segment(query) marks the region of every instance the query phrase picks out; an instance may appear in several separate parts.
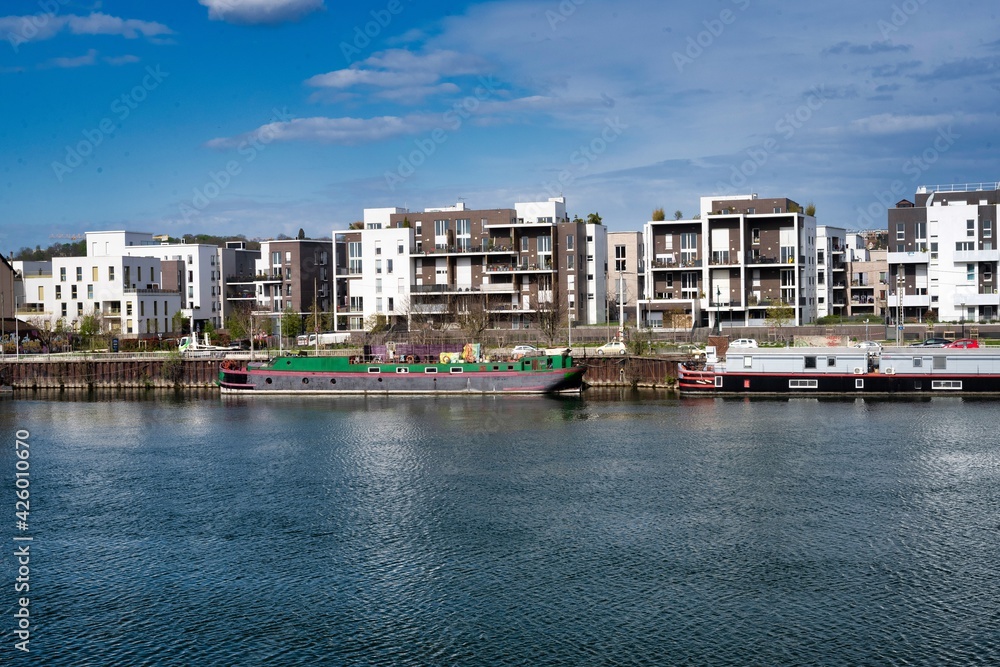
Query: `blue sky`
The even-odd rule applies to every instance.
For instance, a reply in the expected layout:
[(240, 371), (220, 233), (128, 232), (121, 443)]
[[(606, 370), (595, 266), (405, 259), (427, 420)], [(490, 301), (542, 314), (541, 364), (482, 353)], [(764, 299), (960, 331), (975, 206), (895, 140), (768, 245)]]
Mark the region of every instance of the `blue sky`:
[(160, 233), (242, 233), (252, 238), (305, 231), (319, 237), (361, 218), (364, 207), (405, 206), (414, 210), (464, 201), (472, 208), (492, 208), (565, 194), (570, 215), (598, 211), (611, 230), (638, 230), (657, 206), (694, 215), (702, 195), (754, 193), (816, 203), (818, 222), (852, 228), (885, 227), (885, 206), (912, 195), (917, 185), (1000, 180), (997, 153), (1000, 124), (1000, 29), (997, 3), (984, 0), (800, 3), (754, 0), (683, 2), (567, 0), (446, 3), (410, 0), (334, 4), (328, 0), (176, 0), (161, 3), (63, 0), (5, 1), (0, 30), (0, 251), (50, 243), (89, 229), (127, 229)]

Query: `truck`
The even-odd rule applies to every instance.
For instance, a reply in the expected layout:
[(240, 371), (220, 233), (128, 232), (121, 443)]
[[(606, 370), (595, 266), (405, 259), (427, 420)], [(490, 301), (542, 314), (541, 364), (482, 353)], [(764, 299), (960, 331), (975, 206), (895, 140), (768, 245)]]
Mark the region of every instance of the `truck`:
[(343, 344), (350, 340), (351, 334), (347, 332), (327, 332), (316, 334), (317, 333), (304, 334), (297, 337), (296, 342), (298, 346), (302, 347), (319, 345), (323, 346)]

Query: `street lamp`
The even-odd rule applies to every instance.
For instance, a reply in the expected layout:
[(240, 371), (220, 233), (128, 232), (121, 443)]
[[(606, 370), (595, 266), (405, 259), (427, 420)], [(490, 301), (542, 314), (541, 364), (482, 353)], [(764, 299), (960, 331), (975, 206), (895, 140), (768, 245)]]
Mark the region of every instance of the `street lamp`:
[(717, 284), (716, 291), (716, 300), (717, 314), (713, 331), (713, 335), (721, 335), (720, 311), (721, 307), (721, 289)]
[(961, 336), (964, 340), (965, 336), (965, 325), (964, 321), (966, 312), (966, 307), (964, 299), (961, 303), (960, 321), (961, 321), (962, 332)]
[(865, 327), (865, 340), (867, 341), (869, 338), (869, 330), (868, 328), (869, 320), (867, 317), (864, 321)]

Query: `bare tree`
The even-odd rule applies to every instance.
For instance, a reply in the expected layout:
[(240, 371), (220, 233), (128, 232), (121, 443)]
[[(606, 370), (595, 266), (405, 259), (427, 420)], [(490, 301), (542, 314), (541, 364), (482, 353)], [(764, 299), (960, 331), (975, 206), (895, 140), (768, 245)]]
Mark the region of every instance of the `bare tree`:
[(529, 307), (533, 314), (533, 318), (548, 347), (553, 347), (563, 331), (563, 327), (567, 326), (568, 306), (559, 290), (554, 287), (551, 291), (552, 296), (551, 300), (540, 300), (536, 292), (529, 298)]
[(240, 303), (235, 305), (225, 323), (231, 338), (236, 340), (250, 338), (251, 334), (253, 321), (252, 308), (250, 303)]
[(464, 293), (456, 299), (457, 311), (457, 323), (461, 329), (471, 341), (480, 342), (485, 331), (490, 328), (491, 318), (485, 302), (486, 295), (477, 291), (469, 293)]

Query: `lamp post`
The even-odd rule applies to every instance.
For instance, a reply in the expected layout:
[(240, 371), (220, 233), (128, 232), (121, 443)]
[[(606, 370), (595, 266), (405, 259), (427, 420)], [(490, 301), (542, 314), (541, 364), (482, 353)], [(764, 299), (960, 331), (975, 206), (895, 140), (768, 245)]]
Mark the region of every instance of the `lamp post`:
[(721, 301), (721, 289), (717, 284), (716, 291), (716, 300), (717, 314), (713, 331), (713, 335), (721, 335), (721, 323), (720, 319)]
[(869, 338), (869, 330), (868, 328), (869, 320), (867, 317), (864, 321), (865, 327), (865, 340), (867, 341)]
[(960, 321), (961, 321), (962, 332), (961, 336), (964, 340), (965, 336), (965, 325), (964, 321), (966, 312), (966, 307), (964, 299), (961, 303)]

